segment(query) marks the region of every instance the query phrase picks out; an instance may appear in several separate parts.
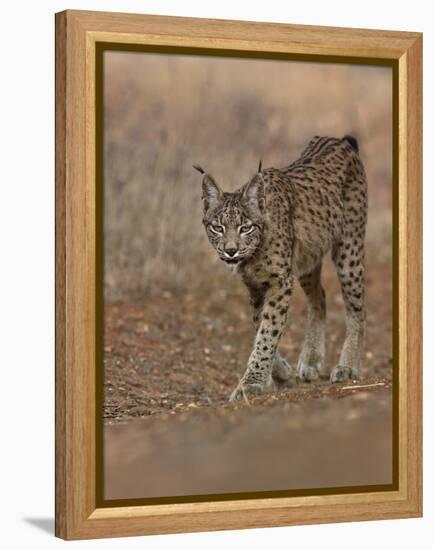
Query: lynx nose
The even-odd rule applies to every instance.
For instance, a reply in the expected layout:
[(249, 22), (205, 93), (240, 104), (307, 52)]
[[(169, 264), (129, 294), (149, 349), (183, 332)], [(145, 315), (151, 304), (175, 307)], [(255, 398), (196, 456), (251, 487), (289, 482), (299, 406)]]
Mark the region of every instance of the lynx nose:
[(237, 248), (233, 247), (228, 247), (230, 248), (225, 248), (225, 254), (230, 257), (234, 257), (237, 252)]

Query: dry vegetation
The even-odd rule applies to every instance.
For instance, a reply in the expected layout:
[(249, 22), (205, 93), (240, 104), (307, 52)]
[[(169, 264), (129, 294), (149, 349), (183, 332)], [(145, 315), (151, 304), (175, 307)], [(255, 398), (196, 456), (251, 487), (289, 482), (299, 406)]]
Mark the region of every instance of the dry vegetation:
[(265, 166), (282, 166), (295, 159), (310, 138), (316, 134), (340, 136), (350, 132), (358, 137), (369, 180), (370, 191), (369, 256), (388, 262), (390, 254), (391, 140), (391, 74), (388, 68), (271, 61), (207, 58), (117, 53), (105, 53), (105, 123), (106, 133), (105, 156), (105, 198), (106, 296), (109, 301), (128, 296), (134, 290), (149, 293), (157, 287), (183, 291), (186, 286), (203, 285), (207, 273), (222, 276), (222, 284), (230, 284), (225, 268), (208, 245), (201, 224), (200, 177), (191, 169), (192, 163), (201, 163), (212, 173), (226, 190), (232, 190), (245, 182), (254, 172), (261, 157)]

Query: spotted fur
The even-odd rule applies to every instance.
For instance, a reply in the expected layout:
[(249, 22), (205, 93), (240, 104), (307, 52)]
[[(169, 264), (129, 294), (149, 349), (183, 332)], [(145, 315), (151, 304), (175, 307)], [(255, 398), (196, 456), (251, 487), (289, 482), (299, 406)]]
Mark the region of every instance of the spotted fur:
[(367, 218), (367, 182), (356, 139), (351, 136), (336, 138), (315, 136), (309, 143), (298, 159), (286, 167), (262, 169), (260, 164), (258, 173), (248, 182), (232, 194), (223, 192), (212, 177), (199, 167), (195, 167), (203, 173), (203, 221), (209, 240), (221, 259), (235, 267), (249, 290), (256, 333), (254, 344), (246, 370), (230, 399), (238, 399), (247, 394), (254, 394), (269, 390), (282, 383), (290, 383), (293, 378), (291, 368), (278, 351), (278, 344), (286, 324), (294, 279), (298, 279), (307, 299), (308, 315), (305, 338), (297, 368), (297, 376), (303, 381), (313, 381), (325, 372), (325, 322), (326, 312), (325, 293), (320, 280), (322, 260), (329, 251), (336, 266), (346, 310), (346, 336), (338, 363), (331, 371), (330, 382), (340, 382), (359, 377), (365, 322), (364, 295), (364, 241)]

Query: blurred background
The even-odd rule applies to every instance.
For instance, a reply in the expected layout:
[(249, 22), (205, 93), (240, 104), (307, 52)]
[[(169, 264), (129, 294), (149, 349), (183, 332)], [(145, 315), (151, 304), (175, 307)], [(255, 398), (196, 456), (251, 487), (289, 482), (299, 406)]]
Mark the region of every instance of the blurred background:
[[(392, 302), (392, 71), (387, 67), (118, 52), (104, 52), (104, 156), (105, 334), (104, 340), (106, 447), (106, 496), (112, 498), (258, 490), (268, 487), (295, 488), (332, 486), (391, 482)], [(285, 166), (297, 158), (313, 135), (342, 136), (349, 133), (357, 137), (369, 184), (369, 219), (367, 229), (367, 337), (361, 383), (352, 387), (331, 386), (323, 380), (311, 385), (301, 383), (274, 396), (257, 398), (249, 410), (245, 404), (227, 405), (227, 398), (245, 368), (253, 338), (247, 294), (241, 283), (214, 254), (201, 224), (201, 178), (191, 164), (202, 164), (227, 192), (238, 188), (254, 174), (261, 158), (264, 166)], [(337, 362), (345, 331), (343, 303), (331, 260), (326, 258), (323, 275), (328, 307), (327, 368)], [(294, 367), (302, 344), (306, 312), (302, 291), (295, 290), (289, 324), (280, 346)], [(256, 455), (270, 465), (286, 448), (293, 464), (272, 469), (272, 479), (253, 461), (243, 478), (235, 459), (245, 448), (260, 449), (262, 432), (270, 456)], [(313, 477), (300, 474), (302, 462), (314, 464), (317, 451), (323, 454), (325, 462), (340, 465), (335, 471), (318, 469)], [(201, 465), (206, 462), (213, 473), (191, 479), (190, 473), (196, 468), (199, 448)], [(137, 475), (144, 467), (156, 474), (137, 481)], [(350, 429), (341, 430), (341, 418), (356, 420)], [(292, 440), (297, 440), (297, 455), (288, 452)], [(275, 435), (276, 446), (269, 445), (270, 425)], [(172, 467), (185, 476), (166, 477)], [(310, 419), (305, 437), (299, 436), (306, 420)], [(241, 423), (244, 440), (234, 437)], [(311, 448), (311, 440), (321, 441), (320, 447)], [(349, 446), (354, 456), (346, 457)], [(231, 445), (221, 445), (228, 437)], [(374, 456), (366, 450), (376, 448)]]
[(363, 66), (114, 52), (105, 53), (105, 118), (106, 142), (105, 190), (106, 194), (105, 229), (107, 299), (113, 300), (134, 289), (151, 292), (155, 283), (173, 289), (201, 282), (196, 276), (197, 266), (225, 271), (208, 244), (201, 223), (201, 177), (191, 168), (194, 163), (202, 164), (228, 192), (237, 188), (255, 173), (261, 158), (266, 166), (283, 166), (296, 159), (313, 135), (341, 136), (351, 132), (358, 138), (369, 181), (370, 204), (369, 249), (387, 260), (392, 249), (376, 238), (384, 232), (389, 238), (391, 227), (389, 213), (391, 201), (392, 139), (392, 77), (390, 68)]

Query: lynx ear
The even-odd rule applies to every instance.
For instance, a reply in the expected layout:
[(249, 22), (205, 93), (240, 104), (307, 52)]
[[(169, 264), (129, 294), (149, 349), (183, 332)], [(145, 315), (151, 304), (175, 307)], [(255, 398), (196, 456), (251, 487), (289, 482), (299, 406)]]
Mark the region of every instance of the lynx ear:
[(202, 198), (204, 206), (205, 212), (210, 208), (214, 208), (218, 205), (222, 198), (223, 194), (222, 192), (211, 175), (207, 174), (199, 165), (192, 166), (203, 175), (202, 186)]
[(263, 178), (261, 173), (257, 173), (253, 178), (244, 188), (242, 194), (242, 198), (245, 203), (252, 207), (257, 209), (263, 213), (265, 204), (264, 201), (264, 183)]

